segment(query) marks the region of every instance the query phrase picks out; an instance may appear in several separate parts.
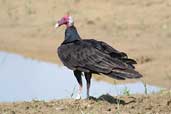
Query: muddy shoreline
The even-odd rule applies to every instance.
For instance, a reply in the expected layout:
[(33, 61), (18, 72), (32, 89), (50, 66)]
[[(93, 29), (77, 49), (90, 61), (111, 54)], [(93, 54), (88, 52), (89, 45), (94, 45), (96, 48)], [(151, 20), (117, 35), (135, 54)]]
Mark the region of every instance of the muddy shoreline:
[(42, 101), (34, 100), (30, 102), (22, 102), (4, 103), (0, 103), (0, 114), (51, 114), (57, 114), (55, 113), (62, 114), (117, 114), (167, 114), (171, 114), (171, 91), (163, 91), (161, 92), (156, 94), (144, 95), (138, 95), (122, 96), (114, 97), (107, 94), (105, 95), (100, 96), (99, 98), (95, 98), (93, 97), (89, 100), (86, 99), (82, 100), (67, 99), (47, 101)]

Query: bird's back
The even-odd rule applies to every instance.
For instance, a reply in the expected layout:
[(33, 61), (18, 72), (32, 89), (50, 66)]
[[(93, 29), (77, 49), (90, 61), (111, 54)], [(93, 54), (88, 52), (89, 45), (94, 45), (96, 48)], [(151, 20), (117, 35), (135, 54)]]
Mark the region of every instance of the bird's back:
[[(108, 71), (108, 69), (110, 69), (110, 70), (115, 67), (122, 69), (130, 68), (132, 69), (134, 68), (133, 64), (137, 63), (132, 59), (129, 59), (127, 55), (124, 53), (116, 50), (110, 46), (103, 42), (94, 40), (92, 39), (86, 39), (84, 40), (80, 40), (72, 42), (66, 44), (62, 44), (58, 49), (58, 53), (59, 57), (60, 58), (64, 65), (73, 70), (77, 68), (75, 67), (84, 67), (84, 68), (92, 70), (93, 69), (87, 67), (91, 67), (91, 63), (97, 64), (95, 65), (97, 66), (101, 63), (105, 64), (107, 66), (104, 70)], [(106, 67), (104, 66), (103, 66), (104, 68)], [(110, 68), (108, 68), (109, 66)]]
[(79, 40), (61, 45), (58, 49), (58, 53), (59, 57), (65, 66), (71, 69), (72, 70), (78, 70), (82, 72), (102, 73), (103, 74), (107, 75), (113, 78), (119, 79), (132, 78), (138, 78), (143, 76), (133, 69), (136, 68), (132, 65), (137, 63), (136, 62), (136, 61), (132, 59), (128, 58), (127, 54), (118, 51), (113, 48), (107, 44), (103, 42), (90, 39), (86, 39), (88, 40)]

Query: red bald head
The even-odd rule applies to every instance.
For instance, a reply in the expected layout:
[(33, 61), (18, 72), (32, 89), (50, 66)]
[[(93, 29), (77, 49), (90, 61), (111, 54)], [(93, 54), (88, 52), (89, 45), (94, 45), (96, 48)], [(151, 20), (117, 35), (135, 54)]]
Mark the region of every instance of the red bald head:
[(56, 28), (62, 25), (66, 25), (68, 27), (72, 26), (74, 23), (74, 22), (71, 16), (67, 15), (66, 15), (63, 17), (58, 21), (57, 22), (55, 26), (55, 28)]

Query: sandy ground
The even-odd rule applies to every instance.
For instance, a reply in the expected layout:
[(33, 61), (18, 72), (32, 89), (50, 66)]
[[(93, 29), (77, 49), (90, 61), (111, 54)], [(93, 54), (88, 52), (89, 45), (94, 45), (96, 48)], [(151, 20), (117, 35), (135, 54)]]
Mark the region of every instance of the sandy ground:
[(0, 103), (0, 114), (171, 114), (171, 91), (162, 91), (161, 93), (148, 95), (125, 96), (117, 97), (113, 97), (109, 95), (103, 95), (98, 98), (93, 98), (90, 100), (75, 100), (71, 99), (59, 100), (57, 101), (55, 100), (47, 102), (34, 100), (30, 102), (25, 102), (5, 103)]
[[(89, 0), (19, 0), (0, 0), (0, 50), (18, 53), (26, 56), (34, 58), (61, 64), (56, 53), (56, 49), (60, 44), (63, 40), (65, 27), (62, 27), (57, 30), (54, 29), (54, 25), (56, 21), (69, 11), (75, 20), (75, 24), (82, 38), (92, 38), (104, 41), (116, 48), (116, 49), (127, 52), (130, 57), (134, 58), (138, 61), (137, 70), (141, 72), (144, 76), (142, 80), (147, 83), (157, 85), (162, 87), (171, 88), (171, 64), (171, 59), (171, 0), (145, 0), (141, 1), (137, 0), (94, 0), (93, 2)], [(120, 83), (119, 81), (116, 82)]]

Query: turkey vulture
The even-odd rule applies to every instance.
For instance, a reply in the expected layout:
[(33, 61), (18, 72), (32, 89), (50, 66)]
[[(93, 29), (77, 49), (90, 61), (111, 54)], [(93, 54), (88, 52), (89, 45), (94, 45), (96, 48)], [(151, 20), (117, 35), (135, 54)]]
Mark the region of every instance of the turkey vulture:
[(79, 35), (75, 26), (74, 27), (74, 22), (72, 17), (68, 15), (67, 15), (63, 17), (56, 23), (55, 28), (56, 28), (62, 25), (66, 25), (65, 36), (65, 38), (63, 42), (58, 48), (57, 53), (58, 51), (58, 55), (62, 62), (65, 66), (72, 70), (79, 84), (79, 92), (77, 98), (79, 99), (81, 98), (82, 84), (82, 74), (84, 73), (85, 78), (87, 83), (87, 97), (89, 97), (89, 91), (92, 74), (92, 73), (99, 74), (103, 74), (115, 79), (122, 80), (126, 79), (127, 78), (138, 78), (142, 77), (142, 75), (136, 71), (134, 69), (134, 64), (136, 64), (136, 61), (132, 59), (128, 58), (127, 54), (123, 52), (121, 52), (113, 48), (106, 43), (101, 41), (99, 41), (92, 39), (81, 39), (80, 35)]

